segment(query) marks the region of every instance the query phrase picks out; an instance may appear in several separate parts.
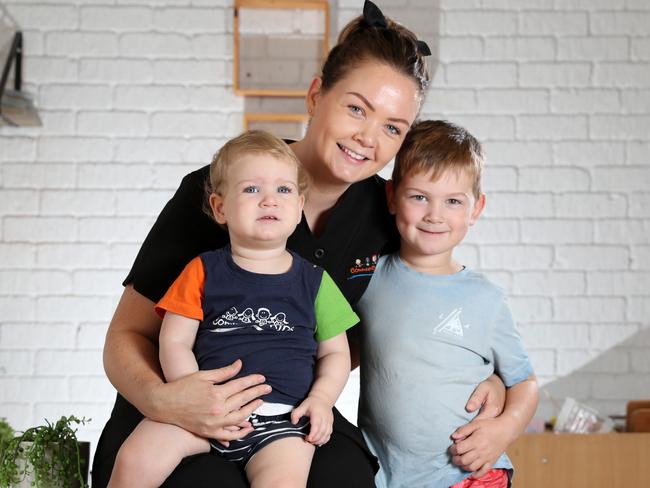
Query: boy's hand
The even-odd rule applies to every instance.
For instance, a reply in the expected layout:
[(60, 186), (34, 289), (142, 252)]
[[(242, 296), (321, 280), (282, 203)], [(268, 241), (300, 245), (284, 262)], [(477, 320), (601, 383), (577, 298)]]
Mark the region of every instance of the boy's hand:
[(308, 416), (310, 419), (310, 434), (304, 439), (308, 442), (316, 446), (321, 446), (329, 441), (333, 428), (333, 417), (332, 406), (325, 400), (315, 396), (309, 395), (301, 404), (292, 411), (291, 418), (291, 423), (296, 424), (302, 416)]
[(506, 449), (512, 440), (509, 430), (508, 423), (499, 418), (477, 418), (456, 430), (451, 437), (454, 442), (450, 448), (453, 463), (464, 470), (473, 472), (472, 477), (479, 478), (489, 471), (500, 456)]

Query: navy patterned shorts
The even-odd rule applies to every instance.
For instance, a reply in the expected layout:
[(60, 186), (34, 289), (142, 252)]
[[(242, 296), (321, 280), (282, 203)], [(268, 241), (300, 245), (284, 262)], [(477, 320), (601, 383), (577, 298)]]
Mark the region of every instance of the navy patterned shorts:
[(288, 437), (305, 437), (309, 434), (310, 426), (310, 421), (308, 417), (302, 417), (295, 426), (291, 421), (291, 413), (267, 416), (252, 414), (249, 418), (254, 430), (243, 438), (229, 442), (229, 448), (214, 440), (210, 439), (210, 444), (214, 451), (226, 459), (244, 467), (255, 453), (273, 441)]

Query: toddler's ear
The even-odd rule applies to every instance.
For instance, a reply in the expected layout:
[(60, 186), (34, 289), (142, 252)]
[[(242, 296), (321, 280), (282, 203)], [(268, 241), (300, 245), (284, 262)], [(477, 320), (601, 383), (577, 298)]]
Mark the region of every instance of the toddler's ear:
[(304, 208), (305, 200), (305, 195), (303, 194), (299, 196), (298, 208), (297, 217), (297, 223), (296, 225), (300, 224), (300, 223), (302, 219), (302, 213)]
[(212, 211), (214, 219), (220, 224), (226, 224), (226, 217), (223, 208), (223, 197), (216, 193), (212, 193), (209, 198), (210, 207)]
[(486, 197), (484, 193), (481, 193), (480, 197), (475, 201), (474, 208), (470, 220), (470, 225), (474, 225), (482, 213), (485, 207), (486, 203)]
[(393, 180), (387, 180), (385, 189), (386, 193), (387, 202), (389, 211), (392, 215), (396, 215), (395, 196), (395, 191), (394, 184)]

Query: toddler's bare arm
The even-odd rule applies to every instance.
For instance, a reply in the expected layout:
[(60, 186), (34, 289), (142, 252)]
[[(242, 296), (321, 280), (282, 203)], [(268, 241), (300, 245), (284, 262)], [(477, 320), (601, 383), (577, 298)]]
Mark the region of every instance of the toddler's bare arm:
[(310, 433), (306, 440), (314, 445), (322, 445), (328, 441), (332, 432), (333, 415), (332, 408), (346, 384), (350, 370), (350, 356), (346, 333), (341, 333), (334, 337), (319, 343), (317, 361), (315, 369), (315, 379), (308, 396), (292, 413), (291, 419), (294, 424), (303, 416), (309, 416), (311, 425)]

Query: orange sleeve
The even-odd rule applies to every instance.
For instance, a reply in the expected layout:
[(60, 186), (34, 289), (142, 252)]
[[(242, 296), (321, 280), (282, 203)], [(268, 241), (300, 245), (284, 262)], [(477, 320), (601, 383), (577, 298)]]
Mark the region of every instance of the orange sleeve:
[(188, 263), (182, 272), (170, 287), (162, 298), (155, 306), (155, 311), (162, 319), (167, 311), (172, 312), (190, 318), (198, 320), (203, 320), (203, 314), (202, 303), (204, 292), (205, 272), (201, 258), (198, 256)]

